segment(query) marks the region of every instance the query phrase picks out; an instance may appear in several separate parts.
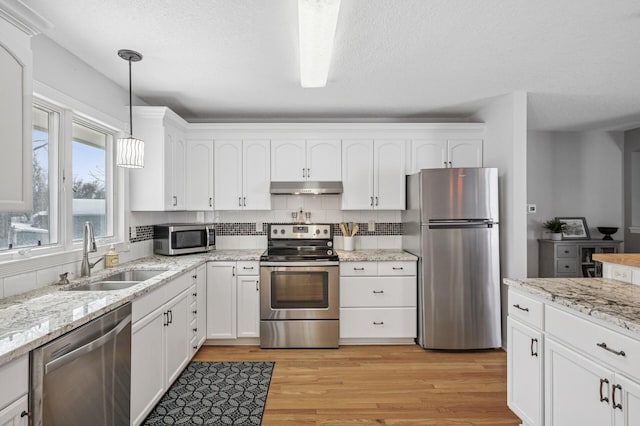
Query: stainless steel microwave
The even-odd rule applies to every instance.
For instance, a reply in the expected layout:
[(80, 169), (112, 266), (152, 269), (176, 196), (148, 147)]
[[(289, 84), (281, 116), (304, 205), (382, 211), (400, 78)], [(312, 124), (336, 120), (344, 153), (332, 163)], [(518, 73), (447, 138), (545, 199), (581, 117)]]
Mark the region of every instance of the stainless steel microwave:
[(165, 255), (176, 255), (205, 252), (215, 249), (215, 224), (196, 224), (172, 223), (166, 224), (155, 225), (154, 236), (154, 253)]

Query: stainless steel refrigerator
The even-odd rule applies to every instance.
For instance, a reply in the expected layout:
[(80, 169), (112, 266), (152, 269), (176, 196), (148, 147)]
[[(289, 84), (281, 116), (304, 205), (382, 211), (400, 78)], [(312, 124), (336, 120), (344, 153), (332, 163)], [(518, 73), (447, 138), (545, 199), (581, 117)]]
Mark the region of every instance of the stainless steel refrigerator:
[(419, 257), (418, 270), (418, 343), (424, 348), (458, 350), (501, 347), (500, 280), (499, 253), (498, 175), (496, 168), (449, 168), (445, 169), (425, 169), (415, 174), (407, 176), (407, 210), (403, 212), (403, 248)]

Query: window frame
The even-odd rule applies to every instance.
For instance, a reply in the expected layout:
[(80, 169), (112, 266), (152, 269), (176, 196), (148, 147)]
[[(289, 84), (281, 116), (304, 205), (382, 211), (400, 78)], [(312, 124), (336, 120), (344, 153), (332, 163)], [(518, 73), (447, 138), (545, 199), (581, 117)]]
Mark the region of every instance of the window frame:
[[(46, 93), (53, 93), (57, 96), (47, 96), (34, 93), (32, 106), (49, 111), (49, 135), (50, 235), (56, 235), (56, 243), (43, 246), (20, 247), (0, 251), (0, 277), (63, 264), (80, 260), (82, 252), (82, 240), (73, 241), (72, 176), (72, 151), (73, 135), (72, 126), (74, 122), (104, 133), (108, 135), (106, 154), (105, 187), (107, 194), (107, 225), (111, 235), (96, 240), (99, 253), (105, 251), (111, 245), (115, 245), (121, 250), (129, 248), (124, 234), (126, 224), (124, 186), (125, 179), (124, 172), (115, 166), (115, 152), (116, 140), (124, 133), (120, 129), (122, 123), (74, 99), (63, 96), (44, 85), (36, 84)], [(52, 99), (60, 96), (61, 101)], [(52, 113), (58, 114), (57, 121)]]

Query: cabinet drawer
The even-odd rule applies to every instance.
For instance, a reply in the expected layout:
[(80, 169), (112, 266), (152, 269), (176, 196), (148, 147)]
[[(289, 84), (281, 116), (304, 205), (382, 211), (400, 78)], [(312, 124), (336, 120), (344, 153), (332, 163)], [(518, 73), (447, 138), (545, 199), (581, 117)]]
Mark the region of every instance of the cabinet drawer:
[(609, 278), (630, 283), (632, 282), (632, 269), (614, 265), (610, 266)]
[(383, 261), (378, 263), (378, 274), (382, 276), (394, 276), (398, 275), (411, 276), (415, 276), (417, 272), (416, 269), (416, 262), (412, 261)]
[(340, 276), (378, 276), (378, 267), (377, 262), (340, 262)]
[(556, 256), (559, 258), (576, 258), (577, 256), (577, 246), (573, 245), (560, 245), (556, 246)]
[(237, 275), (259, 275), (259, 262), (255, 261), (237, 261)]
[(340, 338), (416, 338), (416, 308), (346, 308), (340, 310)]
[(558, 274), (569, 273), (575, 273), (577, 270), (577, 261), (575, 260), (557, 260), (556, 267), (557, 265), (557, 272)]
[(0, 367), (0, 381), (3, 385), (0, 388), (0, 409), (17, 400), (19, 397), (28, 393), (28, 386), (29, 368), (28, 355), (24, 355), (1, 366)]
[(416, 307), (416, 277), (342, 277), (340, 284), (340, 303), (341, 307)]
[(133, 300), (132, 305), (132, 323), (134, 324), (138, 321), (164, 304), (167, 300), (165, 293), (165, 287), (163, 286), (156, 289), (142, 297)]
[(539, 329), (543, 329), (543, 303), (522, 294), (509, 288), (508, 301), (509, 305), (508, 310), (508, 315), (517, 318), (525, 323), (535, 327)]
[(191, 270), (179, 276), (168, 282), (167, 281), (165, 292), (166, 300), (170, 300), (184, 291), (193, 285), (193, 280), (191, 276), (195, 274), (195, 270)]
[(640, 341), (636, 340), (552, 306), (546, 306), (545, 311), (545, 329), (548, 334), (562, 340), (580, 351), (587, 354), (596, 359), (612, 366), (623, 374), (633, 376), (636, 380), (640, 379)]

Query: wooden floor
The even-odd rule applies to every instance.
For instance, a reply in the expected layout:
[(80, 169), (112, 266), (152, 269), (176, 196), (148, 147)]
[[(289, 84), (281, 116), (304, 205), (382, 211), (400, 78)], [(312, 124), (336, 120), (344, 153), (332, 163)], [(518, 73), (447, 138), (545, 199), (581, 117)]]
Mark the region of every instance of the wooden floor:
[(276, 361), (262, 424), (266, 426), (311, 425), (519, 425), (520, 421), (506, 406), (506, 353), (502, 351), (454, 352), (426, 351), (417, 346), (343, 346), (338, 349), (315, 350), (271, 349), (263, 350), (254, 346), (202, 346), (193, 361)]

